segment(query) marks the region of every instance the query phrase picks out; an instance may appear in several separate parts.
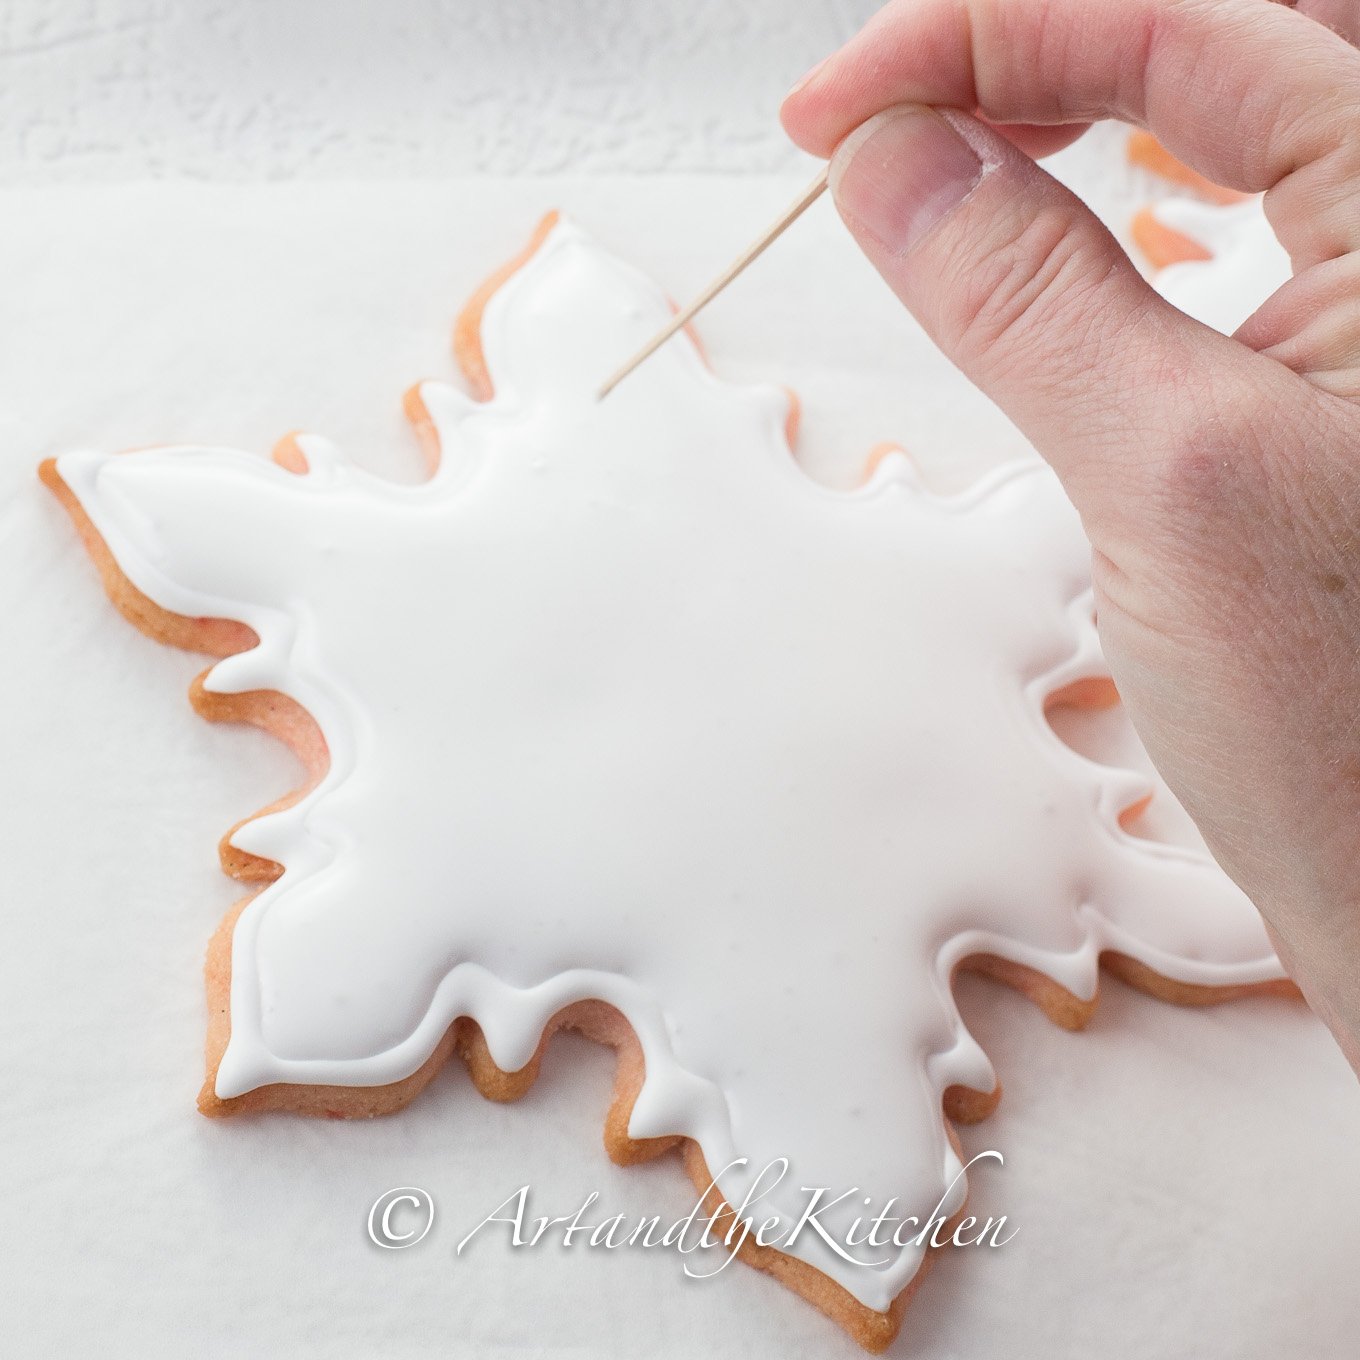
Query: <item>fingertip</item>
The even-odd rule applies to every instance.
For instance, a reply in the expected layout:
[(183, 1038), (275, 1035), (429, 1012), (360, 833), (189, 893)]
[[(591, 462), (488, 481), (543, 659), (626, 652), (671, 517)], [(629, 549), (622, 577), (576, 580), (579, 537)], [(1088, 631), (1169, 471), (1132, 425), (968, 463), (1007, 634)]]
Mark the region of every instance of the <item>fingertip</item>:
[(788, 137), (801, 149), (807, 150), (800, 137), (801, 127), (798, 115), (797, 104), (797, 90), (786, 95), (780, 106), (778, 115), (781, 126)]
[(826, 64), (824, 60), (786, 95), (779, 111), (780, 122), (789, 138), (802, 150), (823, 159), (828, 158), (835, 147), (836, 139), (831, 135), (832, 121), (829, 115), (829, 100), (817, 77)]
[(815, 83), (817, 78), (830, 59), (829, 55), (823, 57), (816, 62), (791, 86), (785, 97), (785, 104)]

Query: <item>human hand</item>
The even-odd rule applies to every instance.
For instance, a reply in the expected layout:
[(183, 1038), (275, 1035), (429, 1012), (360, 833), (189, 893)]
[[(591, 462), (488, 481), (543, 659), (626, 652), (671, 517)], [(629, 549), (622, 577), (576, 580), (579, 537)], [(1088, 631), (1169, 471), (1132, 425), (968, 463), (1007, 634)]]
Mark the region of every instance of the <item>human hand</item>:
[[(862, 249), (944, 352), (1015, 421), (1063, 480), (1091, 539), (1100, 635), (1126, 706), (1155, 763), (1196, 821), (1217, 859), (1262, 910), (1286, 964), (1360, 1072), (1360, 51), (1306, 14), (1263, 0), (896, 0), (788, 96), (782, 118), (796, 143), (830, 160), (836, 206)], [(1144, 125), (1176, 155), (1221, 185), (1265, 195), (1265, 209), (1296, 274), (1229, 339), (1187, 318), (1156, 295), (1095, 216), (1030, 159), (1066, 144), (1103, 116)], [(1317, 18), (1360, 34), (1360, 0), (1310, 0)]]

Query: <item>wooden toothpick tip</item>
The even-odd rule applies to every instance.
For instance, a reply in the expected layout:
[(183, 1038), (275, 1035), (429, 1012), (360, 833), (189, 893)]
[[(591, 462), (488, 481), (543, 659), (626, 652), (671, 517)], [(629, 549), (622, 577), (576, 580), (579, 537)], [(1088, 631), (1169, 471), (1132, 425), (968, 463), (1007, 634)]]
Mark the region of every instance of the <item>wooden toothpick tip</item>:
[(828, 170), (825, 166), (794, 203), (688, 305), (680, 311), (605, 382), (598, 391), (597, 399), (602, 400), (628, 375), (661, 347), (722, 291), (819, 198), (827, 188)]

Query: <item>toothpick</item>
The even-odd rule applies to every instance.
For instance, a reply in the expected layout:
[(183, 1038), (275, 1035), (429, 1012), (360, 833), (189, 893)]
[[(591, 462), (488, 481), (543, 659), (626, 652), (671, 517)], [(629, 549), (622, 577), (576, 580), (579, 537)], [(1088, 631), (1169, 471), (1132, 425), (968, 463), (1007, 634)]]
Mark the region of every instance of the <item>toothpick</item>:
[(629, 374), (663, 345), (724, 289), (801, 215), (817, 200), (827, 187), (827, 169), (823, 168), (799, 198), (745, 251), (715, 279), (702, 293), (683, 309), (602, 385), (596, 398), (602, 400)]

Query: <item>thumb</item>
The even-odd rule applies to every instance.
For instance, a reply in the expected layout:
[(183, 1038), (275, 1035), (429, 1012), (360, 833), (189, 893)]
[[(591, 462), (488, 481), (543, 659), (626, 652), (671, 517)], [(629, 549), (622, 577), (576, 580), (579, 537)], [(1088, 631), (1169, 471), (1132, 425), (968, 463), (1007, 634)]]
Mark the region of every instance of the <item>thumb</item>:
[(1113, 237), (1083, 203), (995, 131), (963, 113), (903, 104), (876, 115), (846, 137), (831, 158), (830, 184), (839, 211), (861, 248), (947, 356), (1012, 419), (1056, 469), (1084, 516), (1098, 514), (1111, 459), (1127, 465), (1131, 454), (1168, 447), (1193, 398), (1201, 420), (1210, 386), (1230, 402), (1227, 391), (1260, 384), (1259, 355), (1196, 323), (1163, 301), (1144, 281)]

